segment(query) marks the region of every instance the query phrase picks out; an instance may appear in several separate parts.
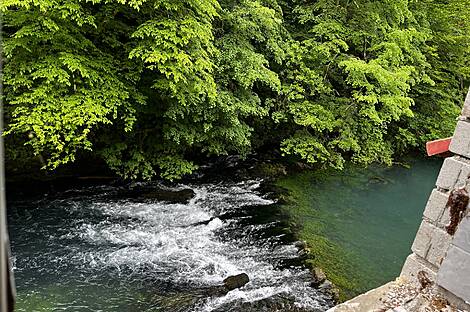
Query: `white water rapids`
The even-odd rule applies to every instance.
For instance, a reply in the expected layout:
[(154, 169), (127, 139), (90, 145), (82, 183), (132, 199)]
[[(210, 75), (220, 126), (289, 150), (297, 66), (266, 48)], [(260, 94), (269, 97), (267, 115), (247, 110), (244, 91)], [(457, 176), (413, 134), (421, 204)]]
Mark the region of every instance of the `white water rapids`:
[[(284, 242), (282, 231), (270, 231), (280, 225), (273, 217), (265, 221), (252, 215), (247, 207), (266, 210), (267, 215), (274, 202), (258, 192), (260, 181), (246, 181), (237, 183), (182, 185), (172, 188), (173, 191), (191, 188), (196, 195), (185, 204), (164, 202), (139, 198), (120, 198), (122, 188), (109, 186), (82, 190), (74, 190), (51, 202), (44, 200), (33, 202), (23, 201), (16, 204), (10, 217), (12, 241), (19, 292), (19, 311), (30, 311), (38, 297), (47, 301), (54, 310), (73, 311), (242, 311), (234, 307), (254, 304), (251, 311), (278, 311), (263, 308), (263, 300), (271, 298), (287, 298), (293, 305), (288, 311), (325, 311), (330, 305), (329, 298), (318, 290), (310, 286), (311, 277), (307, 269), (298, 265), (283, 265), (283, 261), (298, 258), (298, 251), (292, 242)], [(251, 281), (242, 288), (231, 291), (222, 296), (203, 295), (202, 289), (222, 284), (223, 278), (243, 272), (247, 273)], [(145, 290), (143, 295), (127, 293), (134, 287)], [(59, 289), (77, 293), (64, 295)], [(138, 188), (145, 185), (135, 184), (127, 188)], [(127, 297), (122, 299), (126, 304), (119, 302), (124, 293)], [(166, 294), (157, 297), (158, 291)]]

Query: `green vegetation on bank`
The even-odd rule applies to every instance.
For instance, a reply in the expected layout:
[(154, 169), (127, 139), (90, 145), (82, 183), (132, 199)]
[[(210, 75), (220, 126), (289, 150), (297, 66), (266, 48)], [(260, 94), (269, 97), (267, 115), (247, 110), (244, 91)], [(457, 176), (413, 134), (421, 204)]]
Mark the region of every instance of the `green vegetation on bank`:
[(307, 162), (340, 168), (348, 161), (367, 165), (376, 161), (390, 164), (394, 155), (421, 146), (427, 140), (450, 135), (470, 77), (470, 0), (334, 0), (301, 1), (259, 0), (2, 0), (0, 6), (2, 16), (4, 97), (7, 141), (7, 165), (10, 170), (38, 160), (43, 168), (52, 170), (81, 158), (102, 160), (111, 169), (127, 179), (150, 178), (156, 175), (172, 180), (195, 170), (199, 160), (206, 156), (232, 154), (245, 155), (256, 149), (276, 149)]

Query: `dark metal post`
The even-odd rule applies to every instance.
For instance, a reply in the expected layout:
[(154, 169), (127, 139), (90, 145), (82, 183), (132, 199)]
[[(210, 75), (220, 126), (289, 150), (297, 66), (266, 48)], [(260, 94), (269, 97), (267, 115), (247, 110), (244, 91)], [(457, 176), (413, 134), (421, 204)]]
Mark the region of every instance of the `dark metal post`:
[[(9, 268), (8, 263), (7, 244), (6, 215), (5, 199), (4, 188), (4, 177), (3, 154), (3, 141), (0, 137), (0, 151), (1, 155), (0, 166), (0, 312), (7, 312), (9, 304), (8, 305), (9, 297), (8, 290), (9, 276), (8, 272)], [(0, 125), (1, 128), (4, 125), (0, 124)]]
[[(0, 44), (0, 312), (8, 312), (13, 311), (14, 289), (12, 276), (12, 272), (10, 271), (9, 258), (10, 253), (9, 250), (9, 243), (7, 226), (6, 213), (5, 186), (4, 163), (3, 127), (3, 77), (2, 73), (3, 65), (3, 50)], [(0, 23), (0, 42), (2, 32), (1, 21)]]

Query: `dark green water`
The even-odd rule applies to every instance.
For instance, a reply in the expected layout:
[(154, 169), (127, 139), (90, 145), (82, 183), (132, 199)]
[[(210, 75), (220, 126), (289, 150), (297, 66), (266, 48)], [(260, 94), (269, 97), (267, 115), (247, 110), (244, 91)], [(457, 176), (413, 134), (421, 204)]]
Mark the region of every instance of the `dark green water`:
[(409, 162), (411, 169), (398, 166), (388, 168), (375, 165), (367, 169), (351, 167), (342, 172), (331, 171), (309, 172), (292, 175), (281, 180), (278, 184), (290, 190), (293, 201), (285, 207), (292, 217), (294, 225), (298, 227), (299, 237), (308, 242), (314, 256), (310, 261), (324, 269), (331, 280), (342, 289), (342, 298), (344, 299), (392, 280), (398, 275), (417, 231), (427, 199), (433, 187), (441, 165), (441, 160), (420, 159)]

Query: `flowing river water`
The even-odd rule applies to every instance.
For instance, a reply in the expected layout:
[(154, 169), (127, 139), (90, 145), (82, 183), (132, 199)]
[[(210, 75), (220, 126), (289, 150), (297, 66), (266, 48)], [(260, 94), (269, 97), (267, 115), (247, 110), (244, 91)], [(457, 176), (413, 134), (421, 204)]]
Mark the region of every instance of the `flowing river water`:
[[(298, 250), (273, 200), (259, 193), (260, 180), (250, 180), (241, 182), (226, 182), (179, 185), (170, 188), (155, 184), (135, 184), (124, 186), (99, 186), (78, 188), (36, 200), (21, 198), (10, 201), (9, 220), (14, 268), (18, 291), (18, 311), (284, 311), (323, 311), (332, 305), (329, 296), (311, 286), (312, 276), (299, 259)], [(156, 188), (171, 191), (192, 189), (195, 196), (186, 203), (173, 203), (151, 199), (142, 195)], [(249, 274), (250, 282), (242, 288), (233, 290), (224, 295), (212, 295), (211, 287), (221, 284), (224, 278), (242, 272)]]
[[(61, 186), (63, 190), (36, 197), (17, 194), (10, 196), (8, 217), (18, 298), (17, 311), (147, 311), (188, 312), (272, 311), (297, 312), (325, 311), (332, 306), (331, 296), (325, 291), (312, 286), (312, 277), (295, 243), (298, 238), (306, 240), (311, 247), (313, 258), (349, 296), (374, 287), (393, 278), (398, 274), (419, 224), (424, 206), (439, 169), (440, 161), (412, 161), (412, 169), (375, 167), (368, 169), (349, 169), (342, 172), (307, 172), (289, 175), (277, 183), (288, 189), (293, 200), (285, 204), (275, 203), (274, 197), (259, 179), (234, 178), (227, 168), (215, 168), (219, 178), (193, 181), (169, 187), (156, 183), (136, 183), (127, 185)], [(224, 278), (243, 272), (248, 274), (250, 282), (243, 287), (224, 294), (215, 294), (214, 287), (222, 284)], [(156, 190), (173, 193), (192, 189), (189, 200), (168, 201), (147, 196)]]

